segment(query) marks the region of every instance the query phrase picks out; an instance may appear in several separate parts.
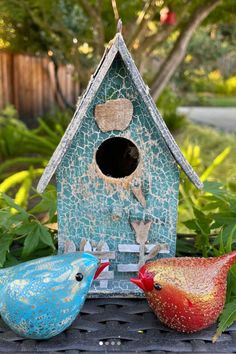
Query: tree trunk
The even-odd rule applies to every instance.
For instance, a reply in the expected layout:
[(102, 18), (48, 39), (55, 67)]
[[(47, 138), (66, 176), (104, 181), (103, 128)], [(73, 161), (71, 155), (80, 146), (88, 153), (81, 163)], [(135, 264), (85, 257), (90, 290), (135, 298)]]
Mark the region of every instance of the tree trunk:
[[(68, 102), (62, 91), (62, 89), (59, 81), (58, 72), (59, 67), (58, 66), (57, 59), (56, 61), (55, 57), (52, 57), (51, 59), (54, 65), (54, 72), (55, 78), (56, 90), (63, 103), (65, 107), (65, 108), (69, 109), (74, 110), (75, 107)], [(57, 95), (56, 98), (57, 100)], [(58, 103), (59, 105), (59, 102)]]
[(154, 79), (151, 88), (151, 94), (154, 100), (156, 101), (160, 95), (175, 72), (177, 68), (184, 58), (189, 42), (195, 31), (201, 23), (220, 2), (220, 0), (212, 0), (205, 3), (201, 6), (193, 13), (185, 27), (180, 34), (173, 48), (161, 66), (160, 69)]

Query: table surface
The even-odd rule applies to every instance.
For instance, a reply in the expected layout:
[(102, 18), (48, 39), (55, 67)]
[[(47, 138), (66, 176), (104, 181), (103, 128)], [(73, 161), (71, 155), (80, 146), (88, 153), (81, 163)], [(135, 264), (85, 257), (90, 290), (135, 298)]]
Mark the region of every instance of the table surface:
[(111, 353), (115, 352), (120, 353), (172, 353), (236, 353), (236, 325), (232, 327), (223, 334), (215, 344), (212, 344), (211, 340), (217, 326), (213, 326), (206, 330), (192, 334), (186, 334), (178, 333), (169, 329), (162, 325), (150, 310), (145, 300), (141, 299), (132, 299), (110, 298), (108, 299), (88, 299), (85, 304), (81, 313), (70, 327), (63, 333), (49, 340), (41, 341), (23, 339), (14, 334), (0, 319), (0, 353), (51, 353), (65, 353), (69, 354), (86, 353)]

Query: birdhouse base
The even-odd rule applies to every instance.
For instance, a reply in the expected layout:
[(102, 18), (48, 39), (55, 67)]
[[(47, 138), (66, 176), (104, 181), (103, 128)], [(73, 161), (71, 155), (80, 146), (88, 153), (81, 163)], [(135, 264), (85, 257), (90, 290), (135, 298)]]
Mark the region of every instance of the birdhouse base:
[(107, 297), (126, 298), (144, 298), (144, 295), (142, 291), (128, 280), (122, 280), (118, 281), (114, 280), (109, 282), (108, 284), (104, 284), (105, 286), (108, 285), (105, 289), (100, 285), (103, 285), (103, 281), (99, 280), (98, 280), (96, 281), (95, 281), (90, 290), (88, 296), (91, 298), (103, 298)]

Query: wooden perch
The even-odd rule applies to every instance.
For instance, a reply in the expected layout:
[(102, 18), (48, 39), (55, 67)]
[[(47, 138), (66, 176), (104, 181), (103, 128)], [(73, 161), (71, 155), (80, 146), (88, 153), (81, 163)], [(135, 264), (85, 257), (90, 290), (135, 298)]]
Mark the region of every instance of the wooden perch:
[(147, 255), (144, 256), (144, 260), (145, 262), (155, 257), (160, 252), (161, 248), (160, 244), (158, 244), (154, 246)]

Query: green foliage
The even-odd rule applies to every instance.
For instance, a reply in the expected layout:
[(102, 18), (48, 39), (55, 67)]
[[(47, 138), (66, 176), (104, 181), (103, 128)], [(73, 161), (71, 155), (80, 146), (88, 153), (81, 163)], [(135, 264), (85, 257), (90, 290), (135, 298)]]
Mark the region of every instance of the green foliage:
[[(1, 192), (0, 199), (2, 206), (0, 213), (0, 267), (5, 266), (9, 266), (25, 260), (48, 255), (55, 253), (56, 249), (56, 238), (55, 229), (52, 223), (56, 222), (55, 210), (56, 212), (56, 192), (54, 186), (49, 186), (48, 190), (41, 196), (40, 200), (32, 210), (28, 211), (15, 203), (13, 199)], [(35, 215), (41, 216), (43, 212), (44, 218), (40, 221)], [(39, 198), (38, 194), (35, 198)]]
[(192, 87), (192, 90), (198, 94), (199, 98), (201, 97), (199, 94), (207, 92), (208, 94), (210, 93), (223, 96), (223, 95), (228, 96), (232, 96), (234, 97), (236, 93), (236, 76), (232, 76), (224, 80), (221, 75), (219, 71), (215, 71), (211, 72), (208, 75), (200, 77), (193, 78), (191, 83)]
[[(198, 29), (193, 36), (188, 48), (188, 53), (175, 76), (176, 89), (177, 89), (184, 93), (184, 98), (185, 104), (204, 104), (204, 102), (211, 95), (218, 95), (231, 96), (235, 95), (235, 65), (232, 65), (232, 61), (235, 55), (236, 33), (235, 26), (227, 21), (226, 23), (221, 22), (220, 24), (213, 26), (208, 24)], [(217, 13), (218, 9), (216, 9), (214, 13)]]
[(213, 107), (236, 107), (236, 98), (235, 96), (231, 97), (232, 96), (213, 95), (206, 93), (202, 93), (195, 95), (195, 101), (193, 101), (194, 105), (198, 104), (198, 105), (202, 106)]
[(74, 112), (69, 109), (68, 110), (58, 111), (52, 113), (48, 113), (38, 120), (40, 124), (39, 123), (39, 127), (36, 130), (38, 134), (42, 135), (47, 134), (47, 130), (51, 135), (52, 131), (58, 136), (59, 140), (61, 138), (64, 133), (71, 120), (74, 113)]
[(48, 213), (48, 222), (52, 223), (53, 222), (55, 223), (57, 220), (55, 215), (56, 215), (57, 206), (56, 203), (56, 192), (55, 187), (51, 185), (52, 186), (49, 185), (46, 190), (42, 195), (42, 197), (40, 201), (30, 210), (30, 214), (31, 213), (35, 215)]
[(14, 189), (15, 195), (15, 203), (22, 206), (26, 207), (30, 194), (30, 190), (32, 186), (34, 179), (38, 177), (43, 173), (43, 169), (34, 169), (30, 168), (29, 170), (26, 170), (14, 173), (14, 174), (4, 179), (2, 183), (0, 185), (0, 193), (5, 193), (12, 189)]
[(184, 129), (175, 133), (175, 138), (178, 144), (184, 151), (188, 151), (188, 145), (199, 146), (200, 162), (195, 161), (191, 161), (193, 167), (200, 176), (206, 168), (211, 164), (215, 157), (222, 153), (227, 147), (231, 147), (231, 151), (221, 164), (214, 169), (211, 174), (210, 179), (216, 181), (226, 182), (235, 181), (236, 171), (235, 157), (236, 149), (236, 138), (234, 134), (226, 133), (217, 130), (209, 127), (196, 125), (197, 124), (188, 124)]
[(26, 236), (24, 242), (24, 246), (22, 252), (22, 258), (26, 259), (38, 249), (40, 244), (41, 243), (48, 246), (53, 250), (55, 250), (55, 247), (50, 233), (47, 229), (47, 228), (37, 222), (33, 222), (29, 223), (24, 223), (24, 225), (15, 232), (18, 234), (20, 238), (22, 234)]
[[(199, 254), (205, 256), (219, 256), (230, 252), (235, 248), (236, 240), (236, 194), (232, 192), (230, 186), (226, 186), (218, 182), (205, 182), (204, 187), (204, 193), (199, 198), (199, 204), (198, 209), (194, 208), (194, 218), (186, 221), (185, 225), (190, 231), (194, 233), (194, 242), (191, 254)], [(218, 329), (213, 339), (214, 342), (221, 334), (227, 328), (236, 320), (236, 265), (234, 265), (229, 272), (227, 294), (225, 307), (219, 319)], [(189, 245), (188, 240), (181, 240), (181, 247), (183, 252), (185, 247), (189, 251)]]
[(27, 208), (27, 203), (30, 196), (30, 192), (35, 180), (40, 177), (49, 159), (58, 145), (68, 123), (71, 112), (57, 113), (52, 116), (48, 116), (43, 119), (39, 119), (39, 124), (37, 128), (29, 130), (21, 121), (17, 119), (17, 114), (13, 107), (9, 106), (0, 113), (0, 192), (7, 193), (14, 197), (16, 203)]
[[(198, 197), (198, 207), (194, 207), (193, 210), (194, 218), (188, 220), (184, 222), (185, 226), (195, 234), (195, 242), (194, 247), (196, 252), (206, 257), (210, 255), (220, 255), (231, 251), (233, 245), (236, 240), (236, 195), (235, 195), (221, 183), (217, 182), (204, 182), (204, 190)], [(214, 235), (214, 242), (210, 242), (213, 240), (209, 236)]]
[[(223, 163), (228, 156), (231, 150), (231, 147), (226, 147), (223, 151), (218, 154), (208, 166), (204, 167), (201, 155), (201, 150), (199, 146), (188, 143), (182, 150), (185, 157), (198, 173), (202, 182), (204, 182), (210, 178), (215, 170)], [(201, 204), (200, 201), (201, 191), (197, 190), (195, 186), (189, 181), (183, 171), (181, 171), (181, 178), (182, 182), (180, 186), (180, 205), (179, 203), (180, 221), (182, 222), (184, 217), (188, 216), (195, 216), (198, 212), (196, 208), (200, 208)], [(204, 220), (202, 220), (202, 227), (205, 225)], [(205, 229), (206, 235), (207, 235), (209, 229)], [(195, 206), (194, 210), (193, 204)]]
[[(61, 63), (69, 62), (75, 66), (79, 82), (84, 87), (99, 60), (106, 45), (113, 37), (116, 31), (117, 17), (123, 18), (123, 33), (129, 47), (132, 51), (140, 68), (145, 65), (147, 74), (151, 76), (151, 82), (155, 78), (159, 67), (156, 63), (158, 58), (165, 59), (172, 49), (178, 35), (184, 32), (187, 23), (191, 22), (193, 17), (205, 3), (201, 0), (190, 1), (168, 0), (147, 3), (142, 0), (105, 1), (83, 0), (78, 1), (70, 0), (47, 1), (33, 0), (0, 0), (0, 47), (7, 48), (11, 51), (29, 53), (35, 55), (50, 55), (54, 62)], [(235, 19), (235, 8), (229, 5), (234, 0), (222, 0), (219, 13), (217, 7), (208, 17), (207, 22), (202, 31), (195, 31), (195, 35), (189, 49), (190, 54), (193, 58), (191, 62), (186, 64), (177, 76), (183, 76), (184, 80), (174, 79), (181, 86), (184, 81), (185, 92), (189, 91), (188, 77), (196, 67), (213, 67), (216, 60), (224, 54), (228, 54), (234, 45), (235, 37), (234, 23)], [(160, 13), (165, 7), (169, 7), (176, 13), (177, 23), (172, 26), (163, 26), (160, 21)], [(113, 10), (114, 3), (117, 3), (116, 16)]]
[(224, 331), (233, 324), (236, 320), (236, 300), (226, 304), (224, 310), (219, 319), (219, 322), (217, 330), (215, 334), (212, 339), (213, 343), (219, 338), (223, 331)]
[[(175, 133), (175, 138), (178, 144), (181, 148), (185, 156), (199, 176), (205, 177), (207, 172), (207, 180), (231, 184), (231, 190), (233, 187), (233, 181), (235, 181), (236, 169), (235, 159), (236, 149), (236, 140), (235, 135), (216, 131), (216, 130), (208, 127), (204, 127), (193, 124), (187, 124), (184, 129)], [(186, 232), (186, 229), (181, 222), (190, 218), (193, 217), (192, 205), (198, 208), (198, 199), (201, 194), (188, 180), (182, 172), (181, 177), (181, 188), (186, 192), (184, 196), (182, 192), (180, 196), (179, 213), (179, 219), (178, 232)]]
[[(26, 158), (25, 163), (28, 165), (32, 164), (32, 166), (36, 167), (44, 165), (55, 149), (64, 131), (59, 124), (55, 124), (51, 127), (48, 126), (46, 122), (39, 118), (39, 124), (38, 128), (30, 130), (26, 125), (17, 118), (15, 110), (10, 106), (0, 112), (0, 159), (2, 163), (1, 166), (1, 173), (6, 172), (6, 170), (15, 165), (17, 171), (21, 165), (24, 165), (24, 158)], [(9, 160), (13, 160), (12, 164), (9, 163)], [(7, 159), (7, 165), (3, 164)], [(18, 159), (20, 155), (21, 160)]]
[(166, 88), (161, 95), (158, 100), (157, 103), (158, 108), (162, 114), (163, 117), (168, 127), (172, 132), (184, 127), (186, 124), (186, 120), (185, 116), (179, 115), (177, 115), (176, 111), (178, 106), (182, 104), (180, 99), (171, 88)]

